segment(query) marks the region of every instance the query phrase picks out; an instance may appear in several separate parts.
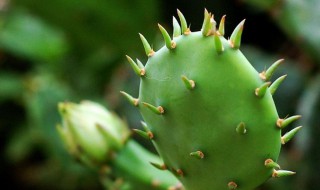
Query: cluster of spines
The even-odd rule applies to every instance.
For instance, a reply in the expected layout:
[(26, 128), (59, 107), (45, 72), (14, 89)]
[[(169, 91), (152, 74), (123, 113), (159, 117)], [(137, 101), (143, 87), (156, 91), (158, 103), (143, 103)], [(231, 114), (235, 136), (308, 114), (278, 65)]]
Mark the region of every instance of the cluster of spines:
[[(223, 53), (224, 49), (220, 36), (224, 36), (225, 32), (225, 20), (226, 14), (222, 17), (218, 28), (216, 28), (216, 21), (214, 20), (214, 16), (205, 9), (204, 15), (204, 19), (201, 31), (204, 37), (213, 36), (214, 38), (215, 49), (218, 54)], [(273, 95), (284, 80), (287, 75), (281, 76), (272, 83), (269, 81), (278, 67), (285, 59), (280, 59), (271, 65), (268, 69), (261, 72), (259, 76), (264, 83), (260, 86), (254, 89), (255, 96), (262, 99), (268, 91)], [(176, 49), (177, 44), (173, 39), (181, 35), (189, 35), (191, 31), (183, 14), (177, 9), (178, 16), (181, 24), (181, 27), (175, 17), (173, 17), (173, 36), (172, 40), (167, 30), (159, 24), (158, 24), (160, 31), (162, 34), (165, 42), (165, 46), (170, 50)], [(237, 50), (240, 48), (241, 43), (241, 39), (245, 21), (245, 19), (236, 26), (229, 39), (229, 44), (232, 49)], [(265, 167), (269, 168), (273, 168), (273, 172), (272, 177), (281, 177), (295, 174), (295, 172), (284, 170), (280, 170), (280, 166), (270, 158), (267, 158), (264, 163)], [(142, 63), (138, 59), (136, 64), (128, 55), (127, 57), (128, 61), (137, 75), (143, 77), (146, 73), (145, 69)], [(298, 120), (302, 116), (297, 115), (283, 119), (278, 119), (274, 125), (280, 129), (282, 129), (294, 121)], [(145, 138), (150, 139), (154, 138), (153, 134), (144, 122), (143, 123), (144, 131), (138, 129), (134, 129), (135, 132)], [(291, 130), (281, 137), (281, 143), (285, 144), (300, 130), (302, 125)], [(160, 115), (165, 114), (165, 109), (161, 106), (155, 106), (145, 102), (141, 103), (154, 113)], [(148, 42), (142, 34), (139, 34), (147, 56), (150, 57), (155, 53)], [(181, 78), (183, 85), (189, 90), (193, 90), (195, 87), (195, 81), (187, 78), (188, 77), (182, 74)], [(240, 122), (235, 128), (235, 130), (238, 134), (245, 135), (247, 132), (246, 126), (244, 122)], [(126, 93), (121, 91), (122, 94), (126, 97), (129, 102), (135, 106), (139, 106), (139, 100)], [(205, 155), (200, 149), (189, 154), (191, 156), (200, 159), (204, 159)], [(169, 168), (165, 164), (159, 165), (160, 164), (150, 163), (158, 169), (165, 170)], [(230, 181), (227, 185), (230, 189), (237, 189), (238, 185), (234, 181)], [(178, 176), (183, 176), (184, 174), (181, 169), (170, 169)]]
[[(266, 70), (265, 70), (258, 74), (264, 83), (259, 87), (255, 90), (255, 95), (260, 98), (262, 98), (266, 93), (268, 89), (270, 93), (273, 96), (276, 91), (282, 82), (283, 82), (287, 75), (284, 75), (275, 80), (272, 84), (270, 80), (272, 76), (281, 63), (283, 63), (284, 59), (280, 59), (275, 62)], [(272, 178), (273, 177), (281, 177), (295, 174), (296, 173), (291, 171), (285, 170), (280, 170), (280, 166), (275, 162), (271, 159), (267, 159), (266, 161), (265, 159), (265, 166), (269, 168), (273, 168)], [(282, 119), (280, 118), (276, 121), (275, 126), (281, 130), (293, 122), (301, 118), (301, 116), (300, 115), (296, 115), (288, 118)], [(285, 144), (290, 140), (291, 140), (296, 133), (303, 127), (301, 126), (300, 126), (293, 129), (285, 134), (281, 137), (281, 144)], [(278, 170), (275, 169), (277, 168)]]
[[(284, 62), (284, 59), (280, 59), (275, 62), (266, 70), (262, 71), (259, 75), (260, 77), (264, 82), (260, 87), (255, 90), (255, 95), (260, 98), (264, 96), (268, 88), (271, 95), (273, 95), (280, 85), (283, 82), (287, 75), (284, 75), (275, 80), (272, 84), (269, 81), (276, 70), (279, 66), (280, 64)], [(276, 163), (270, 159), (265, 160), (265, 166), (268, 167), (274, 168), (278, 168), (279, 170), (274, 169), (273, 172), (272, 177), (279, 177), (291, 175), (295, 174), (295, 172), (284, 170), (280, 170), (280, 166)], [(280, 118), (276, 121), (275, 126), (281, 130), (293, 122), (301, 118), (301, 116), (300, 115), (296, 115), (288, 118), (282, 119)], [(285, 144), (294, 137), (294, 135), (303, 127), (301, 126), (300, 126), (293, 129), (285, 134), (281, 137), (281, 144)]]

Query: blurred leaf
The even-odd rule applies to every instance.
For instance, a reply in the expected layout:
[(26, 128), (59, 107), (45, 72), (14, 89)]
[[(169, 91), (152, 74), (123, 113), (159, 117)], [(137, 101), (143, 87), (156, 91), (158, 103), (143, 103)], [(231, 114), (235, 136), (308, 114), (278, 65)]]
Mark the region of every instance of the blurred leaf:
[(28, 59), (41, 60), (49, 60), (56, 59), (60, 57), (65, 53), (67, 49), (65, 39), (62, 33), (53, 28), (39, 19), (31, 15), (25, 11), (20, 10), (16, 10), (12, 12), (5, 16), (6, 20), (2, 25), (0, 32), (0, 48), (10, 52), (18, 56), (23, 56)]
[(263, 10), (270, 9), (275, 6), (277, 5), (278, 1), (279, 0), (242, 0), (242, 1), (254, 6), (260, 10)]
[(275, 14), (275, 20), (279, 22), (279, 24), (289, 37), (295, 40), (306, 51), (319, 61), (320, 61), (320, 53), (319, 55), (320, 47), (320, 33), (318, 32), (320, 29), (320, 24), (319, 20), (320, 16), (320, 0), (288, 0), (279, 10), (280, 14)]
[(60, 102), (65, 101), (72, 97), (76, 98), (65, 84), (57, 79), (49, 73), (43, 72), (41, 73), (32, 75), (29, 79), (26, 80), (26, 90), (23, 95), (24, 101), (28, 115), (28, 122), (30, 127), (35, 129), (39, 131), (44, 139), (51, 146), (45, 147), (53, 151), (57, 151), (61, 144), (55, 126), (59, 121), (59, 115), (57, 111), (57, 103)]
[(16, 4), (21, 5), (28, 8), (29, 10), (45, 19), (50, 23), (60, 27), (67, 35), (69, 40), (74, 46), (74, 51), (83, 55), (90, 53), (97, 50), (102, 46), (110, 46), (118, 50), (122, 50), (135, 49), (139, 40), (137, 34), (146, 30), (150, 30), (150, 25), (153, 28), (157, 14), (157, 1), (153, 0), (133, 0), (129, 1), (123, 0), (96, 0), (92, 1), (84, 0), (62, 0), (48, 1), (26, 0), (16, 2)]
[(247, 3), (257, 8), (270, 12), (274, 20), (286, 34), (290, 38), (297, 44), (299, 48), (317, 60), (318, 63), (320, 63), (320, 53), (319, 55), (320, 47), (320, 33), (318, 32), (320, 29), (320, 24), (319, 20), (320, 16), (320, 0), (288, 0), (284, 1), (268, 0), (263, 1), (259, 0), (243, 0)]
[(319, 144), (318, 139), (320, 135), (320, 72), (315, 77), (311, 78), (303, 94), (299, 105), (298, 110), (303, 116), (302, 120), (298, 123), (304, 127), (304, 128), (297, 137), (295, 145), (296, 149), (302, 153), (302, 157), (299, 161), (301, 172), (300, 178), (295, 181), (296, 190), (302, 189), (315, 190), (319, 189), (319, 186), (317, 186), (320, 176), (319, 169), (320, 171), (320, 165), (319, 161), (320, 159)]
[(303, 152), (307, 152), (310, 148), (313, 139), (311, 137), (313, 132), (311, 131), (320, 130), (320, 118), (319, 120), (320, 112), (320, 75), (319, 73), (316, 77), (309, 81), (309, 83), (304, 91), (300, 101), (299, 104), (298, 110), (301, 115), (303, 115), (303, 118), (300, 123), (301, 125), (305, 126), (304, 130), (301, 131), (299, 137), (298, 135), (297, 148), (298, 148)]
[(22, 98), (21, 95), (24, 89), (23, 84), (23, 80), (21, 76), (11, 73), (6, 73), (2, 72), (1, 74), (0, 72), (0, 102), (10, 99), (13, 99)]

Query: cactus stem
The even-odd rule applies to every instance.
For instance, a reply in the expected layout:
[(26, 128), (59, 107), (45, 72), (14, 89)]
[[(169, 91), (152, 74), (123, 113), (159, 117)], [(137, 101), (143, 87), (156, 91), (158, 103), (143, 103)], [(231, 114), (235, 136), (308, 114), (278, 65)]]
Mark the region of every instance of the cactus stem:
[(199, 159), (203, 159), (204, 157), (204, 153), (201, 151), (194, 151), (196, 152), (192, 152), (191, 151), (190, 156), (195, 157)]
[(220, 21), (218, 32), (219, 35), (224, 36), (225, 30), (225, 19), (226, 15), (223, 15), (223, 16)]
[(218, 33), (217, 32), (214, 34), (214, 38), (215, 48), (218, 54), (221, 54), (224, 50), (224, 48)]
[(136, 74), (139, 76), (143, 76), (145, 75), (145, 71), (144, 67), (142, 68), (135, 63), (132, 59), (132, 58), (127, 55), (126, 56), (126, 57), (131, 66)]
[(236, 128), (236, 132), (240, 134), (245, 134), (247, 131), (245, 127), (245, 123), (244, 122), (240, 122), (237, 126)]
[(149, 57), (153, 56), (155, 52), (154, 51), (151, 47), (147, 40), (145, 38), (140, 32), (139, 34), (142, 42), (147, 56)]
[(180, 11), (181, 10), (177, 9), (178, 16), (180, 20), (182, 32), (184, 35), (189, 35), (191, 33), (190, 29), (187, 25), (187, 24), (186, 20), (184, 16)]
[(272, 177), (275, 177), (273, 178), (277, 177), (281, 177), (288, 176), (296, 174), (296, 172), (289, 171), (285, 170), (274, 170), (272, 174)]
[(195, 82), (193, 80), (189, 80), (186, 76), (182, 75), (184, 76), (181, 76), (181, 78), (187, 89), (191, 90), (195, 88)]
[(294, 115), (296, 116), (292, 116), (290, 117), (285, 119), (281, 119), (279, 118), (276, 123), (278, 127), (282, 129), (289, 125), (291, 123), (301, 118), (301, 115)]
[(280, 59), (278, 60), (271, 65), (266, 71), (262, 71), (259, 75), (261, 79), (265, 81), (269, 81), (277, 68), (278, 68), (279, 65), (284, 62), (284, 59)]
[(228, 183), (228, 186), (229, 190), (233, 190), (237, 189), (238, 185), (234, 182), (232, 181)]
[(170, 36), (164, 27), (162, 27), (159, 23), (158, 26), (162, 34), (165, 41), (165, 44), (168, 49), (174, 49), (176, 47), (176, 43), (173, 41), (172, 41)]
[(240, 22), (234, 30), (230, 38), (230, 43), (231, 47), (235, 49), (239, 49), (241, 44), (241, 38), (244, 26), (245, 18), (244, 20)]
[(276, 168), (280, 169), (280, 168), (279, 164), (278, 164), (271, 159), (267, 159), (266, 161), (265, 159), (264, 165), (268, 168)]
[(286, 133), (286, 134), (281, 137), (281, 143), (284, 144), (285, 144), (294, 137), (294, 136), (302, 127), (303, 126), (298, 126), (300, 127), (297, 127)]
[(151, 131), (147, 131), (147, 132), (137, 129), (133, 129), (133, 131), (142, 137), (146, 139), (153, 139), (154, 137), (153, 133)]
[(160, 164), (152, 162), (150, 162), (151, 165), (160, 170), (167, 170), (167, 166), (164, 164)]
[(205, 9), (203, 25), (202, 26), (202, 32), (203, 36), (209, 36), (215, 33), (214, 30), (215, 32), (215, 22), (213, 18), (213, 15), (210, 13)]
[(127, 93), (123, 91), (120, 91), (120, 92), (132, 105), (137, 106), (139, 105), (139, 99), (135, 98), (134, 98), (130, 95)]
[(269, 90), (272, 96), (274, 93), (275, 93), (279, 86), (287, 76), (288, 75), (284, 75), (282, 76), (277, 79), (270, 85)]
[(155, 113), (159, 115), (165, 114), (164, 113), (164, 108), (161, 106), (156, 107), (148, 103), (144, 102), (141, 103)]
[(265, 93), (266, 94), (268, 87), (271, 83), (272, 82), (266, 82), (258, 88), (255, 89), (255, 95), (260, 98), (264, 97)]
[(176, 18), (173, 16), (173, 37), (177, 37), (181, 35), (181, 28)]
[(183, 177), (184, 176), (184, 172), (180, 169), (176, 169), (175, 171), (176, 173), (179, 177)]

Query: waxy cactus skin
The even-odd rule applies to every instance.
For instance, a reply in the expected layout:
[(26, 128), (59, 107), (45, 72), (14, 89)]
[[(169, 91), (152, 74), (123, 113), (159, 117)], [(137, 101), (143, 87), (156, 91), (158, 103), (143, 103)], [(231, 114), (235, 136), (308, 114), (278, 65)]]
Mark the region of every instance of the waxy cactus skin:
[(271, 177), (280, 177), (294, 174), (294, 172), (279, 169), (277, 162), (281, 146), (290, 140), (301, 127), (296, 128), (281, 137), (281, 131), (284, 122), (287, 125), (301, 117), (297, 116), (286, 119), (279, 118), (272, 96), (286, 76), (281, 77), (273, 83), (270, 82), (271, 76), (283, 60), (276, 61), (269, 69), (260, 73), (255, 70), (239, 49), (241, 44), (241, 37), (244, 25), (244, 19), (234, 30), (229, 40), (223, 37), (225, 16), (223, 16), (218, 28), (211, 13), (205, 11), (205, 17), (201, 31), (192, 33), (182, 13), (178, 11), (181, 26), (173, 18), (174, 36), (172, 40), (161, 24), (159, 27), (165, 41), (165, 46), (158, 51), (154, 51), (144, 37), (140, 35), (148, 60), (145, 66), (140, 63), (133, 66), (132, 59), (127, 56), (137, 75), (141, 78), (139, 95), (137, 99), (123, 92), (124, 96), (134, 105), (138, 107), (146, 123), (146, 133), (152, 133), (152, 141), (163, 160), (163, 166), (179, 177), (186, 190), (221, 190), (225, 189), (252, 190)]

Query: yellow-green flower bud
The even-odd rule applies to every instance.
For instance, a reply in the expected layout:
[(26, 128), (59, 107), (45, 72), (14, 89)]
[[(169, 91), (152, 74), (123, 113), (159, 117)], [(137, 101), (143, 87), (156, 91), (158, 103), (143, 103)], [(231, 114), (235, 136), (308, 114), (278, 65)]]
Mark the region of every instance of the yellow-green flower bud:
[(102, 106), (96, 103), (89, 101), (84, 101), (78, 104), (67, 102), (59, 103), (58, 107), (62, 120), (62, 124), (57, 126), (58, 131), (70, 154), (71, 154), (82, 161), (97, 164), (103, 163), (107, 161), (112, 153), (122, 148), (130, 134), (130, 132), (126, 124), (116, 115), (110, 112)]

